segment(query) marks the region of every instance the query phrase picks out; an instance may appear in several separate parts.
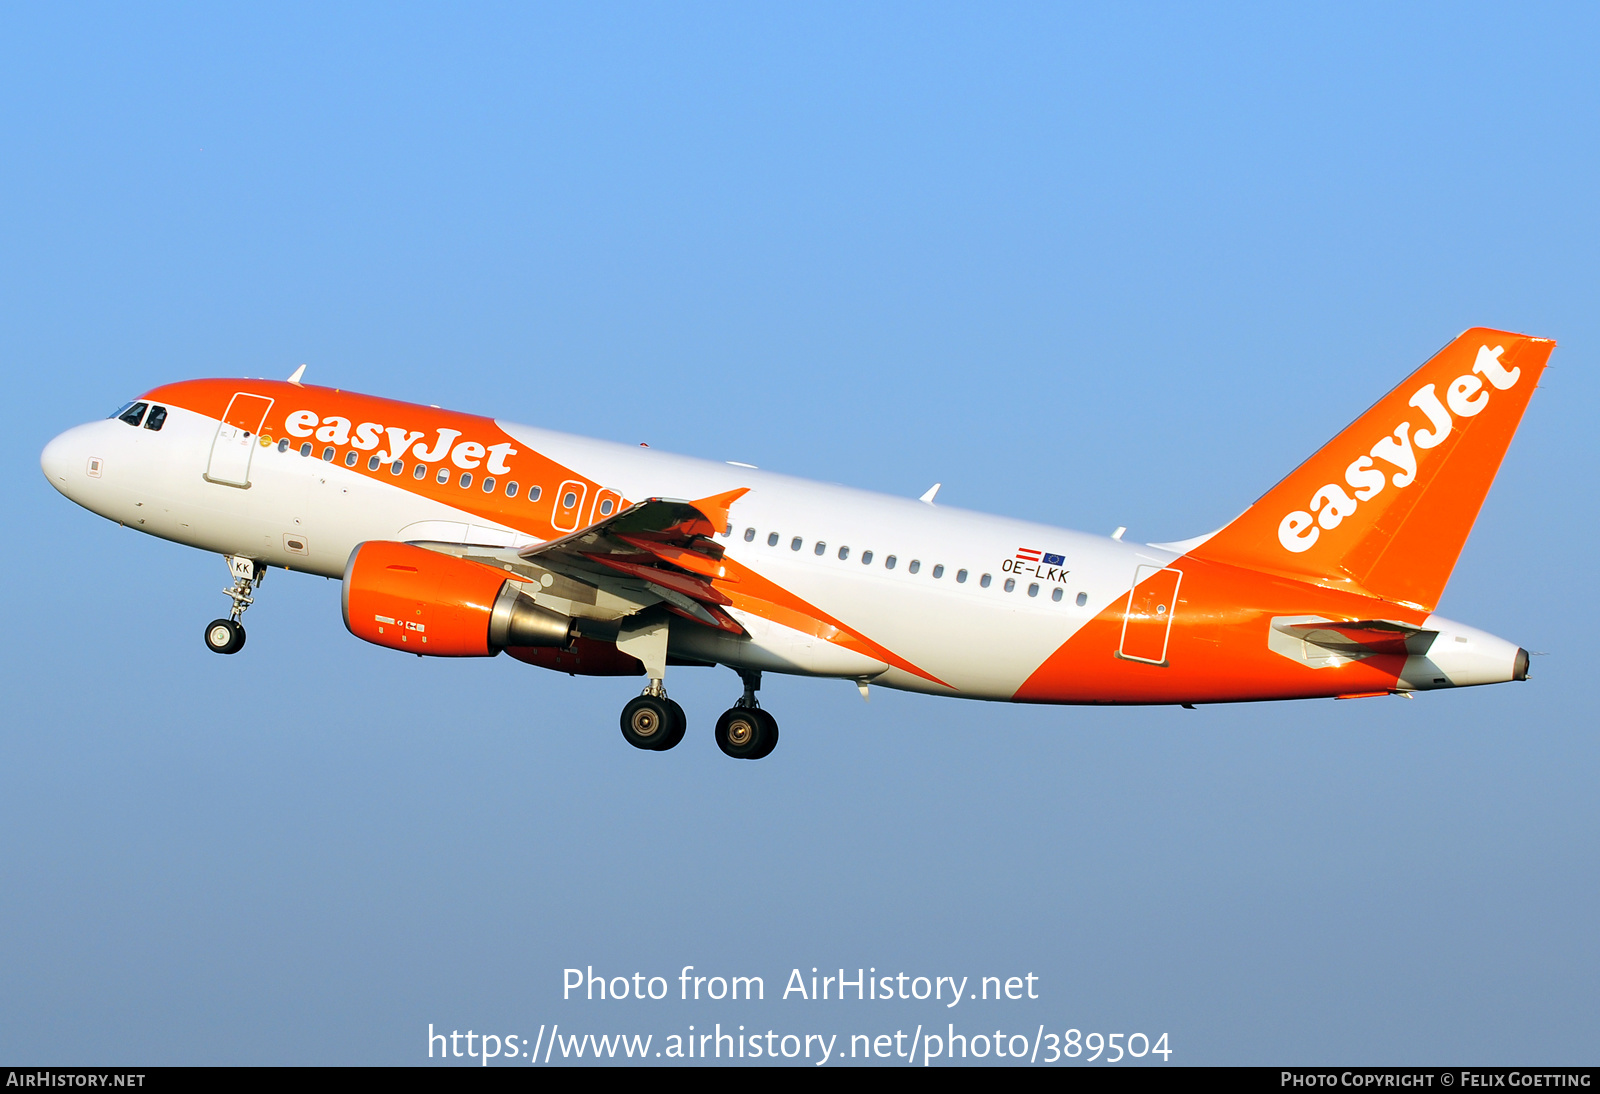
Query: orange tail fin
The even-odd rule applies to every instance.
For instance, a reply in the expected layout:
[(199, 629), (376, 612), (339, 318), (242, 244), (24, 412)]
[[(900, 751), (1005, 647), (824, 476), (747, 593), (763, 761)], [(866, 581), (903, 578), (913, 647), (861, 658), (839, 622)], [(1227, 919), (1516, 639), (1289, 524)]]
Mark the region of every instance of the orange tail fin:
[(1342, 587), (1430, 611), (1436, 605), (1555, 343), (1526, 335), (1476, 328), (1459, 336), (1231, 523), (1191, 552), (1196, 557), (1277, 573), (1332, 587)]

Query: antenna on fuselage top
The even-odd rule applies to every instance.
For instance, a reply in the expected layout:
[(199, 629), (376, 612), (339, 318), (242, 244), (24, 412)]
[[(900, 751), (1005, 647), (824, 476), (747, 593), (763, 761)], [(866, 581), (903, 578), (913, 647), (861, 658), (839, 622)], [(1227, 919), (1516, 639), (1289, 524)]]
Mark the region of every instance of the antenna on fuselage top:
[(307, 365), (303, 363), (292, 373), (287, 382), (294, 384), (300, 384)]

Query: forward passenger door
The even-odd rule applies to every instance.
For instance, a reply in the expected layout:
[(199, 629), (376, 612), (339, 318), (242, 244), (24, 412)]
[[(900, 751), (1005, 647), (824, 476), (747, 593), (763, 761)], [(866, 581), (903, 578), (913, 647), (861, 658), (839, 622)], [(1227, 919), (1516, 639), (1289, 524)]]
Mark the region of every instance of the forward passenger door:
[(249, 473), (254, 450), (258, 446), (257, 437), (274, 399), (241, 392), (234, 395), (218, 428), (204, 475), (206, 480), (214, 483), (242, 488), (250, 487)]

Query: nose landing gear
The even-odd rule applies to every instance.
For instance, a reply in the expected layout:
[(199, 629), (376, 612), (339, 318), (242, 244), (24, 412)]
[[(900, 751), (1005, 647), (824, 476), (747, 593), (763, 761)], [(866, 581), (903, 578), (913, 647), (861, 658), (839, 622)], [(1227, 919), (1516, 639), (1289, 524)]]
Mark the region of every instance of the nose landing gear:
[(233, 585), (223, 591), (233, 600), (233, 608), (229, 618), (212, 620), (205, 628), (204, 638), (207, 648), (219, 654), (234, 654), (244, 647), (247, 634), (238, 620), (253, 602), (252, 590), (259, 587), (265, 575), (266, 566), (252, 559), (240, 556), (225, 556), (234, 580)]

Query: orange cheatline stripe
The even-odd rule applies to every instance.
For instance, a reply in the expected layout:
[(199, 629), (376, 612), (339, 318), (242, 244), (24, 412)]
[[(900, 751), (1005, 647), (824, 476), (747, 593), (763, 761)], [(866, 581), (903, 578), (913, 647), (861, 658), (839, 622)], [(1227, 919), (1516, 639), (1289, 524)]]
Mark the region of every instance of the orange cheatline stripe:
[[(896, 654), (774, 582), (737, 562), (724, 558), (727, 576), (714, 582), (730, 599), (734, 607), (883, 661), (895, 667), (946, 687), (951, 685)], [(731, 587), (722, 587), (722, 581), (737, 584)]]

